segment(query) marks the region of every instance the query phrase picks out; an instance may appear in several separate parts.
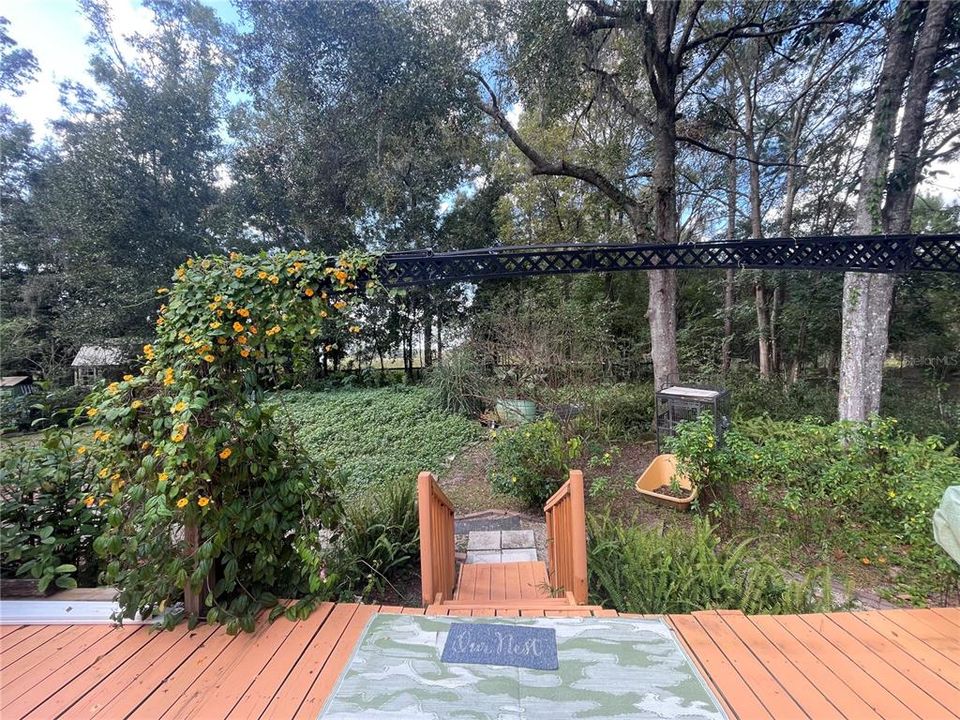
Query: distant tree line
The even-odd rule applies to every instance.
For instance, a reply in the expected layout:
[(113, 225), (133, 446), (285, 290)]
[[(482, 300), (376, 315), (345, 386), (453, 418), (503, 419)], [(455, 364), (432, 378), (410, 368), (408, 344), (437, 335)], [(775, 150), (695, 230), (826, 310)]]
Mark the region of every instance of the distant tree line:
[[(155, 22), (149, 32), (120, 38), (104, 0), (79, 0), (90, 31), (92, 82), (62, 86), (62, 112), (43, 139), (16, 115), (17, 95), (36, 74), (37, 60), (0, 25), (0, 87), (12, 100), (0, 109), (2, 244), (0, 263), (0, 362), (4, 373), (27, 370), (56, 379), (80, 342), (148, 335), (158, 307), (155, 291), (188, 254), (304, 248), (332, 253), (359, 244), (372, 250), (459, 249), (501, 244), (572, 242), (689, 242), (785, 235), (958, 231), (960, 210), (916, 188), (925, 179), (956, 191), (956, 180), (936, 173), (960, 151), (960, 11), (952, 0), (707, 1), (567, 0), (493, 0), (441, 3), (235, 0), (241, 22), (233, 28), (199, 0), (146, 0)], [(411, 368), (417, 351), (429, 366), (456, 334), (521, 301), (581, 325), (584, 337), (599, 338), (620, 367), (650, 361), (656, 387), (675, 381), (689, 371), (751, 363), (761, 377), (794, 380), (816, 367), (839, 378), (839, 415), (858, 420), (878, 410), (883, 364), (891, 351), (929, 358), (956, 356), (960, 341), (960, 286), (956, 277), (740, 271), (658, 272), (515, 281), (417, 289), (371, 309), (374, 321), (359, 343), (336, 337), (317, 338), (318, 372), (341, 366), (348, 355), (375, 366), (397, 355)]]

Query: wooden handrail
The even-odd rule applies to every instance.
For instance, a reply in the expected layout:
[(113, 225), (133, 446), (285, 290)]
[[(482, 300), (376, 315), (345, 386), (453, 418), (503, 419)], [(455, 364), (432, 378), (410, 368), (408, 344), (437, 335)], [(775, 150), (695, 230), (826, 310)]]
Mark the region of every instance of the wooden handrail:
[(578, 604), (585, 604), (588, 598), (587, 583), (587, 561), (583, 474), (578, 470), (571, 470), (569, 478), (547, 502), (544, 507), (546, 523), (550, 583), (553, 588), (571, 592)]
[(422, 600), (425, 607), (432, 603), (453, 598), (455, 574), (454, 510), (451, 502), (439, 487), (433, 474), (429, 472), (421, 472), (418, 477), (418, 501), (420, 532), (421, 573), (422, 581)]

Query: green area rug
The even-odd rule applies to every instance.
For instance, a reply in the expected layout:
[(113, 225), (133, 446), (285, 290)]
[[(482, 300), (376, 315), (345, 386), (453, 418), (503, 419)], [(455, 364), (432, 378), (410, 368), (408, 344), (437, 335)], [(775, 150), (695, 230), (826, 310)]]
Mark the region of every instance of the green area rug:
[[(614, 618), (476, 618), (383, 614), (372, 617), (349, 663), (321, 716), (324, 720), (439, 720), (450, 718), (477, 720), (557, 720), (561, 718), (706, 719), (724, 720), (725, 714), (675, 639), (672, 630), (661, 621)], [(440, 659), (451, 624), (472, 622), (512, 624), (555, 629), (560, 669), (550, 671), (490, 665), (444, 663)]]

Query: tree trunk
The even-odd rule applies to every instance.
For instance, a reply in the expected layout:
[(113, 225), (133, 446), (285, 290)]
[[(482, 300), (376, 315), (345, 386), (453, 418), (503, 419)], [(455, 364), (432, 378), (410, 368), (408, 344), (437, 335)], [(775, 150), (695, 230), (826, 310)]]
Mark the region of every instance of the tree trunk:
[(443, 321), (442, 314), (438, 313), (437, 320), (437, 338), (436, 342), (437, 350), (437, 362), (441, 364), (443, 353), (443, 342), (442, 338), (443, 328)]
[[(733, 338), (733, 317), (735, 297), (734, 293), (735, 285), (735, 272), (732, 268), (725, 271), (723, 312), (724, 330), (721, 352), (721, 371), (725, 375), (729, 372), (731, 364), (731, 349)], [(735, 240), (737, 199), (737, 164), (735, 158), (738, 144), (736, 133), (731, 133), (730, 157), (728, 161), (727, 210), (727, 222), (726, 239), (729, 243)]]
[[(895, 232), (891, 228), (909, 228), (912, 201), (919, 175), (917, 155), (922, 137), (927, 98), (931, 87), (934, 57), (940, 42), (950, 4), (948, 0), (933, 1), (927, 5), (901, 0), (890, 27), (868, 144), (866, 149), (855, 222), (855, 233)], [(889, 274), (847, 273), (844, 279), (842, 347), (838, 408), (840, 419), (863, 422), (880, 409), (883, 366), (888, 345), (888, 332), (895, 276)], [(886, 172), (894, 142), (896, 125), (908, 72), (911, 80), (902, 119), (893, 175), (888, 184)], [(914, 55), (913, 48), (917, 30), (916, 15), (925, 8), (927, 12)], [(882, 207), (885, 188), (887, 207)]]
[[(649, 288), (647, 317), (650, 325), (651, 343), (651, 358), (653, 363), (655, 391), (679, 382), (679, 372), (676, 342), (677, 317), (676, 313), (677, 283), (676, 270), (654, 270), (648, 272)], [(657, 111), (657, 131), (655, 135), (655, 160), (652, 177), (656, 200), (655, 211), (655, 240), (661, 244), (675, 244), (677, 240), (677, 226), (678, 220), (676, 190), (676, 112), (673, 99), (674, 93), (669, 93), (671, 100)]]
[(758, 327), (758, 360), (760, 377), (764, 379), (770, 379), (770, 341), (770, 319), (765, 288), (762, 284), (762, 280), (758, 278), (754, 285), (756, 314)]
[(425, 310), (423, 317), (423, 367), (431, 367), (433, 362), (433, 353), (432, 349), (433, 341), (433, 320), (429, 310)]

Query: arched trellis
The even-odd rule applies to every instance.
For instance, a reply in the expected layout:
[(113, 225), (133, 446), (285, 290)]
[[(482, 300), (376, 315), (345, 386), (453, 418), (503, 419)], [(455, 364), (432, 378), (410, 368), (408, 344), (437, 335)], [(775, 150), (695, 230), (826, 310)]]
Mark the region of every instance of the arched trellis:
[(960, 234), (924, 235), (790, 237), (730, 242), (710, 242), (669, 245), (639, 244), (590, 244), (511, 246), (438, 253), (428, 249), (384, 254), (380, 258), (376, 270), (381, 282), (388, 287), (406, 287), (425, 284), (525, 276), (668, 269), (728, 269), (850, 271), (880, 273), (897, 273), (917, 271), (960, 273)]

